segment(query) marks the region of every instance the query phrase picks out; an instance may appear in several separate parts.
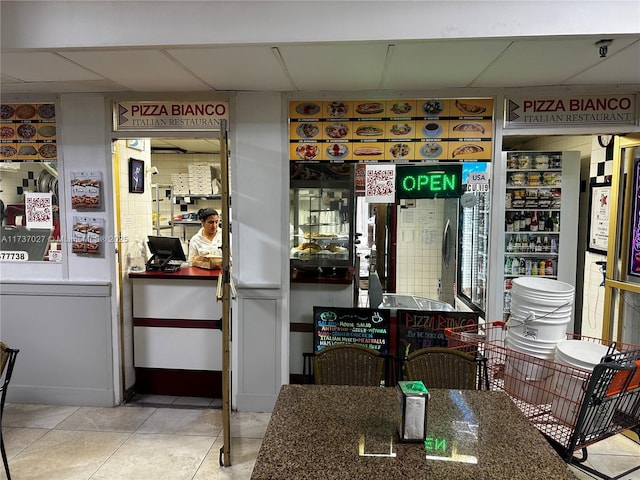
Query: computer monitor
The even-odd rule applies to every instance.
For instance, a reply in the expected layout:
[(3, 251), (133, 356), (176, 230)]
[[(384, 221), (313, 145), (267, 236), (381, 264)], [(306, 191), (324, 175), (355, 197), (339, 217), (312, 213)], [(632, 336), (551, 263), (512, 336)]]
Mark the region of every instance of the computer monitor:
[(173, 260), (181, 261), (185, 261), (186, 259), (180, 239), (177, 237), (155, 236), (148, 236), (148, 245), (152, 256), (147, 263), (147, 269), (152, 270), (168, 270), (169, 262)]

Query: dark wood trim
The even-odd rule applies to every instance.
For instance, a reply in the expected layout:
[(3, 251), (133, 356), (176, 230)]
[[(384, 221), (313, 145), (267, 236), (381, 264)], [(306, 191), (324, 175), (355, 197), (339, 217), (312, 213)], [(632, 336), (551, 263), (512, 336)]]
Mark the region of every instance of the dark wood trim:
[(168, 319), (146, 318), (133, 318), (133, 326), (153, 327), (174, 328), (189, 328), (212, 329), (221, 330), (221, 320), (200, 320), (178, 319)]
[(295, 322), (291, 322), (289, 328), (290, 332), (294, 332), (313, 333), (314, 331), (314, 324), (310, 323)]
[(222, 371), (185, 370), (169, 369), (147, 368), (135, 367), (136, 378), (135, 393), (140, 394), (183, 396), (214, 398), (222, 398)]

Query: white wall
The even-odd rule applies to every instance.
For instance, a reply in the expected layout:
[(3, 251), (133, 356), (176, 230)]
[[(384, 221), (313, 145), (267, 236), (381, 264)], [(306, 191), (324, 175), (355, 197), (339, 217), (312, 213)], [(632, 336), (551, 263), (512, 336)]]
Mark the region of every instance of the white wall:
[(239, 93), (235, 100), (235, 117), (231, 126), (233, 165), (232, 189), (233, 215), (232, 219), (234, 243), (233, 272), (238, 292), (237, 313), (234, 309), (233, 342), (234, 396), (237, 409), (247, 411), (271, 411), (281, 385), (288, 382), (289, 369), (288, 250), (288, 197), (288, 159), (282, 154), (285, 150), (283, 136), (285, 119), (281, 95), (265, 93)]
[[(103, 96), (92, 94), (66, 94), (59, 97), (57, 108), (59, 184), (62, 246), (62, 262), (29, 262), (25, 264), (2, 264), (2, 283), (0, 306), (0, 328), (3, 340), (21, 350), (12, 382), (16, 396), (26, 402), (57, 403), (110, 406), (119, 403), (119, 352), (116, 298), (113, 294), (115, 245), (112, 215), (113, 207), (110, 145), (106, 135), (108, 117)], [(72, 217), (84, 215), (71, 208), (70, 195), (71, 173), (75, 171), (101, 171), (103, 175), (104, 208), (90, 215), (105, 220), (104, 256), (90, 256), (71, 254)], [(23, 102), (36, 102), (38, 97), (21, 97)]]

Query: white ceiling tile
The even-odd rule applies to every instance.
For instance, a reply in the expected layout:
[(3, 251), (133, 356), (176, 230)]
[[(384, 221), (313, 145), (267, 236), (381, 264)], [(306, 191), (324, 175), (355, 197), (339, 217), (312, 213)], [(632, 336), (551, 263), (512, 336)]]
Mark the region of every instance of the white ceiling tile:
[(606, 58), (599, 61), (589, 69), (585, 71), (567, 79), (565, 83), (570, 84), (590, 85), (605, 84), (612, 82), (616, 84), (640, 84), (640, 41), (636, 41), (635, 43), (621, 50), (615, 50), (617, 41), (609, 48), (609, 52)]
[(211, 88), (182, 67), (160, 50), (119, 50), (105, 51), (99, 50), (67, 51), (63, 52), (64, 56), (92, 70), (109, 79), (135, 91), (189, 91), (210, 90)]
[(54, 53), (40, 52), (23, 52), (17, 53), (10, 52), (1, 54), (0, 63), (2, 73), (27, 82), (69, 81), (88, 80), (102, 80), (102, 77)]
[(297, 86), (301, 90), (335, 90), (336, 91), (378, 89), (384, 66), (387, 48), (387, 43), (379, 43), (355, 44), (308, 45), (288, 45), (279, 47), (283, 59)]
[(242, 47), (218, 47), (191, 49), (171, 49), (166, 52), (210, 85), (217, 90), (289, 91), (293, 88), (272, 52), (270, 46), (244, 46)]
[(494, 60), (509, 46), (509, 40), (457, 40), (455, 41), (430, 41), (396, 44), (384, 85), (387, 89), (414, 89), (440, 87), (466, 87)]
[[(544, 39), (527, 39), (515, 40), (509, 48), (473, 83), (473, 87), (504, 87), (560, 85), (567, 79), (601, 61), (594, 39), (586, 38)], [(621, 48), (630, 43), (631, 39), (621, 40), (615, 42), (617, 48)]]

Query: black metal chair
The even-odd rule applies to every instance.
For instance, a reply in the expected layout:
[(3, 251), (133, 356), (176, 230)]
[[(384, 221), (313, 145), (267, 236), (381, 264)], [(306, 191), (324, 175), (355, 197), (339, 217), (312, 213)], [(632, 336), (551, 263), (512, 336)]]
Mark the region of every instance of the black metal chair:
[(2, 384), (0, 388), (1, 392), (0, 403), (0, 448), (7, 480), (11, 480), (8, 462), (2, 432), (2, 422), (7, 390), (13, 371), (17, 354), (18, 354), (19, 350), (10, 348), (4, 343), (0, 342), (0, 379), (3, 374)]

